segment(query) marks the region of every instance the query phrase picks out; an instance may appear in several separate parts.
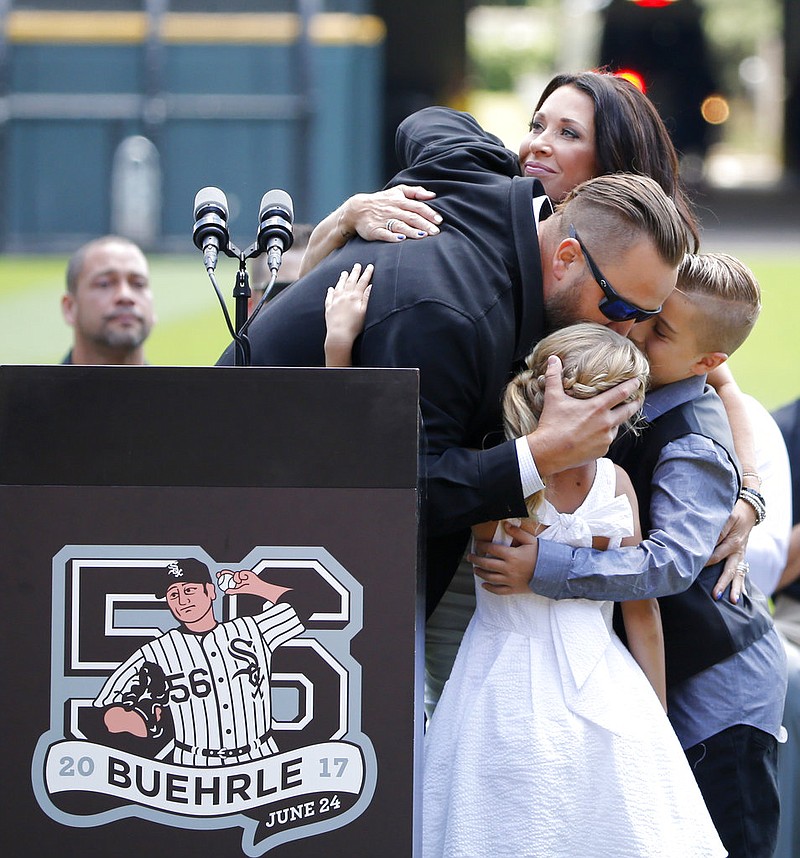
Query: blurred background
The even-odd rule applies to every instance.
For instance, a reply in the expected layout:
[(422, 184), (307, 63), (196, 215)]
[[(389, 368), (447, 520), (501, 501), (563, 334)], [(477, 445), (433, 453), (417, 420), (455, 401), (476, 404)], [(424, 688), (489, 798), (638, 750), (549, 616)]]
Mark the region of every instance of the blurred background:
[[(393, 135), (399, 120), (425, 105), (441, 103), (468, 110), (515, 151), (542, 87), (554, 73), (604, 66), (630, 74), (657, 104), (682, 155), (682, 174), (700, 211), (705, 249), (726, 250), (753, 267), (764, 289), (764, 312), (755, 332), (731, 362), (741, 386), (771, 409), (800, 395), (800, 297), (800, 204), (800, 4), (795, 0), (525, 0), (490, 2), (459, 0), (82, 0), (0, 0), (0, 363), (49, 363), (61, 360), (71, 340), (58, 308), (67, 255), (85, 240), (113, 231), (135, 239), (148, 253), (159, 320), (146, 348), (151, 363), (200, 366), (214, 362), (229, 340), (219, 306), (191, 239), (193, 195), (208, 184), (224, 189), (231, 207), (230, 236), (242, 248), (255, 239), (259, 199), (271, 188), (283, 188), (294, 198), (295, 222), (315, 223), (352, 193), (380, 188), (394, 173)], [(237, 266), (223, 259), (217, 279), (229, 295)]]

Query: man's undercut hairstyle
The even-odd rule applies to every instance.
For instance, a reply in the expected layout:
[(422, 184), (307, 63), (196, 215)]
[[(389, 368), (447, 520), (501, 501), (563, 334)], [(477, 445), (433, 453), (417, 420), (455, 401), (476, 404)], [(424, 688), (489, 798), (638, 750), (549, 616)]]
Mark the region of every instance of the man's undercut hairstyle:
[(691, 300), (695, 308), (694, 327), (698, 346), (705, 352), (721, 352), (730, 355), (744, 342), (755, 324), (761, 311), (761, 291), (753, 272), (738, 259), (723, 253), (707, 253), (703, 254), (687, 254), (678, 269), (677, 290)]
[(76, 295), (78, 281), (82, 272), (86, 256), (90, 250), (106, 244), (117, 243), (128, 245), (139, 250), (141, 250), (135, 242), (121, 236), (113, 235), (106, 235), (90, 241), (82, 245), (73, 253), (68, 262), (66, 273), (66, 287), (69, 294)]
[(684, 222), (675, 204), (654, 180), (638, 174), (617, 173), (598, 177), (585, 181), (571, 191), (557, 209), (561, 216), (561, 231), (565, 238), (571, 223), (590, 246), (605, 248), (604, 260), (614, 255), (622, 256), (631, 245), (643, 238), (651, 240), (660, 258), (669, 265), (677, 268), (687, 251), (687, 236)]

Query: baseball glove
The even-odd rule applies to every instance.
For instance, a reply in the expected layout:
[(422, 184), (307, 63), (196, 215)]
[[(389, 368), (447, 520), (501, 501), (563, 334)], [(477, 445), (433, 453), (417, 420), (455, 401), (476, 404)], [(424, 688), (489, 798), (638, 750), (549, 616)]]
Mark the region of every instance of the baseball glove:
[(149, 737), (158, 738), (163, 731), (162, 710), (169, 704), (169, 686), (164, 672), (157, 664), (150, 662), (144, 662), (140, 668), (136, 679), (129, 689), (123, 694), (120, 703), (127, 710), (137, 712), (143, 719), (147, 727)]

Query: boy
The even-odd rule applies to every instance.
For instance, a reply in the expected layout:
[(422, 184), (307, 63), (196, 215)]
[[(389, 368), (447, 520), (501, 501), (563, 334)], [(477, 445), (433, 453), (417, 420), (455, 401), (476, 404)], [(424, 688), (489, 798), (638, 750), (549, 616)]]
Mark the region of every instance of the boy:
[(749, 597), (742, 588), (746, 564), (739, 563), (735, 591), (726, 599), (714, 586), (722, 566), (703, 568), (738, 496), (751, 504), (758, 523), (765, 513), (756, 474), (745, 474), (741, 483), (725, 414), (717, 397), (705, 384), (706, 373), (723, 362), (747, 337), (760, 312), (760, 290), (750, 270), (725, 254), (688, 255), (679, 269), (678, 284), (659, 316), (636, 325), (630, 335), (646, 354), (651, 364), (650, 389), (643, 408), (647, 423), (639, 439), (620, 438), (610, 455), (630, 473), (638, 498), (645, 540), (637, 547), (604, 552), (571, 548), (535, 538), (519, 528), (505, 526), (517, 544), (509, 548), (481, 541), (470, 559), (487, 587), (496, 593), (532, 591), (551, 598), (641, 599), (659, 595), (661, 606), (667, 656), (667, 693), (670, 719), (689, 760), (720, 836), (731, 856), (771, 856), (775, 846), (779, 809), (776, 781), (776, 754), (786, 681), (786, 660), (761, 594), (751, 584)]

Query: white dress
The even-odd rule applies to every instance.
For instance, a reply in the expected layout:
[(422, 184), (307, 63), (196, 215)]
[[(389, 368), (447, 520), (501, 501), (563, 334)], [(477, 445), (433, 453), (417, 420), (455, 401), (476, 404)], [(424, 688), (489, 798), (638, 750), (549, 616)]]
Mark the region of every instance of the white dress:
[[(650, 684), (611, 626), (613, 603), (584, 600), (550, 600), (531, 593), (499, 597), (483, 589), (476, 578), (477, 607), (426, 735), (423, 798), (423, 858), (650, 858), (688, 858), (726, 855), (677, 739)], [(592, 535), (612, 537), (613, 544), (632, 532), (632, 514), (626, 496), (615, 498), (616, 475), (611, 460), (600, 459), (592, 489), (575, 514), (560, 514), (548, 503), (543, 514), (550, 526), (541, 536), (576, 545), (590, 545)]]

